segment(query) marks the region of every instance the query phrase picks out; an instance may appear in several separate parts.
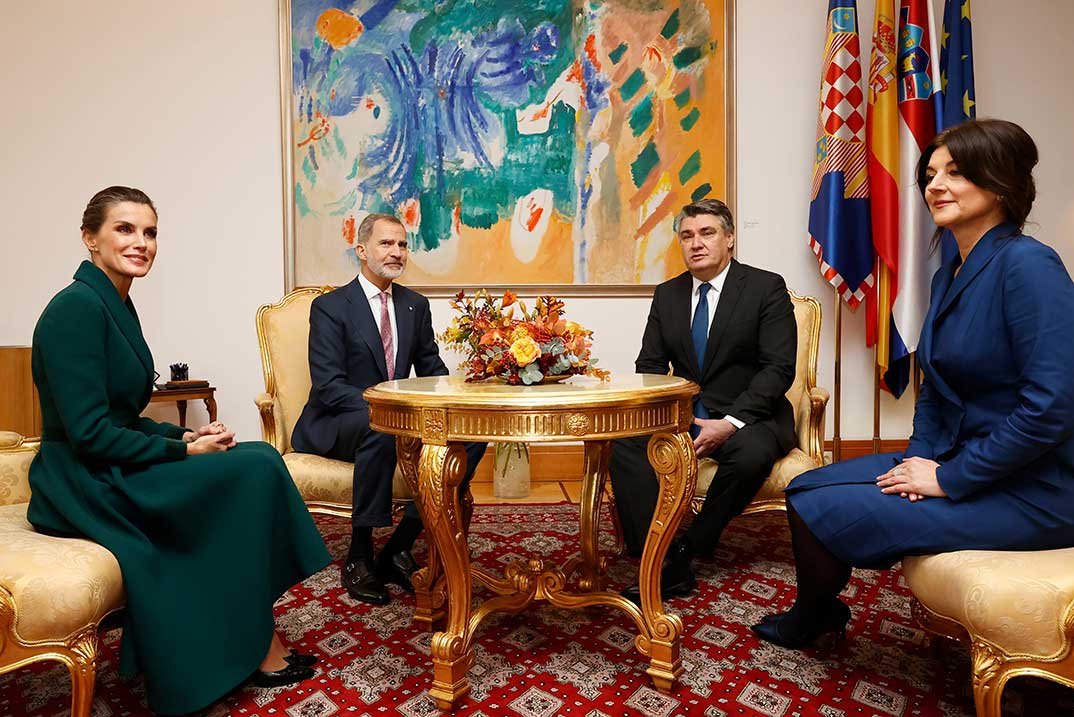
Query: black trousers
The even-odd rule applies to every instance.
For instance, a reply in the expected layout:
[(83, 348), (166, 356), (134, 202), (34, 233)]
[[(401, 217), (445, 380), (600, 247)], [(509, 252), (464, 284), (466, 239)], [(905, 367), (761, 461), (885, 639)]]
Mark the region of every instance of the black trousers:
[[(711, 456), (719, 465), (700, 512), (688, 528), (684, 539), (694, 555), (708, 556), (712, 554), (726, 525), (744, 510), (770, 473), (774, 464), (782, 455), (775, 435), (767, 426), (753, 423), (738, 430)], [(631, 556), (640, 556), (658, 500), (659, 481), (647, 458), (648, 436), (613, 441), (610, 465), (610, 475), (626, 548)]]
[[(339, 436), (327, 457), (347, 461), (353, 461), (355, 465), (353, 483), (352, 508), (352, 524), (356, 527), (378, 527), (391, 525), (392, 484), (397, 461), (395, 436), (377, 432), (369, 427), (368, 413), (364, 411), (352, 411), (343, 416)], [(470, 442), (465, 444), (467, 456), (467, 467), (460, 489), (460, 495), (465, 492), (486, 449), (487, 443)], [(405, 510), (404, 517), (421, 519), (415, 503), (411, 503)]]

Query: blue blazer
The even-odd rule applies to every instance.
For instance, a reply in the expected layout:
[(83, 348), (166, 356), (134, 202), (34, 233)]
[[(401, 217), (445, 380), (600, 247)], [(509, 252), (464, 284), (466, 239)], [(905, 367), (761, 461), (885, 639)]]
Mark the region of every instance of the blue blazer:
[(1074, 515), (1074, 375), (1069, 358), (1074, 348), (1074, 285), (1055, 250), (1003, 223), (985, 234), (962, 264), (957, 254), (942, 266), (933, 279), (930, 305), (917, 351), (925, 377), (917, 404), (907, 456), (919, 456), (939, 461), (938, 480), (949, 497), (956, 502), (984, 491), (998, 489), (1014, 494), (1043, 511)]
[[(356, 276), (349, 284), (316, 298), (311, 305), (309, 347), (311, 386), (309, 399), (294, 429), (291, 441), (296, 450), (324, 455), (331, 450), (338, 436), (343, 415), (352, 412), (368, 413), (368, 406), (362, 395), (364, 389), (389, 379), (381, 338), (368, 300)], [(440, 357), (432, 327), (430, 305), (425, 296), (398, 284), (392, 284), (392, 300), (396, 317), (397, 336), (395, 378), (406, 378), (413, 370), (419, 376), (447, 375), (449, 371)]]

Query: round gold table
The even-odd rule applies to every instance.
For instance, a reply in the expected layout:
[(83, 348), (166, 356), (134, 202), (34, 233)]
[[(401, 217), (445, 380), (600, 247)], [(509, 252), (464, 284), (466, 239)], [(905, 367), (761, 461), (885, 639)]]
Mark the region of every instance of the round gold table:
[[(657, 688), (668, 692), (682, 671), (678, 648), (683, 624), (678, 616), (663, 611), (660, 589), (660, 566), (692, 497), (697, 479), (697, 460), (688, 431), (693, 420), (692, 400), (699, 390), (696, 384), (681, 378), (640, 374), (615, 376), (608, 382), (578, 377), (567, 383), (523, 386), (488, 383), (467, 383), (460, 377), (424, 377), (384, 382), (365, 391), (372, 429), (397, 436), (398, 462), (415, 498), (430, 539), (429, 565), (414, 575), (417, 606), (414, 619), (430, 628), (443, 624), (444, 630), (433, 635), (430, 647), (435, 670), (430, 695), (441, 709), (450, 709), (470, 692), (467, 674), (474, 662), (473, 635), (483, 620), (495, 611), (519, 611), (535, 599), (568, 609), (605, 604), (625, 611), (637, 625), (636, 649), (650, 660), (648, 672)], [(459, 500), (458, 488), (465, 471), (466, 457), (462, 441), (556, 442), (584, 441), (584, 471), (580, 513), (581, 555), (556, 568), (535, 557), (509, 565), (502, 578), (471, 564), (467, 542), (469, 511)], [(639, 574), (641, 607), (604, 588), (606, 564), (597, 547), (599, 515), (613, 439), (651, 434), (647, 455), (660, 480), (660, 495), (641, 558)], [(473, 609), (471, 577), (496, 594)]]

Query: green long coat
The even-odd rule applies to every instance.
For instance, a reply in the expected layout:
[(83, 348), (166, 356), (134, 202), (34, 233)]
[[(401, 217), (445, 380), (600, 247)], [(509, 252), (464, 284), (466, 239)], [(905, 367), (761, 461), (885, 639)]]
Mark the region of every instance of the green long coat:
[(181, 427), (140, 417), (152, 392), (153, 361), (131, 301), (124, 302), (107, 276), (90, 262), (81, 263), (74, 282), (54, 297), (39, 320), (33, 336), (32, 373), (40, 395), (43, 428), (41, 449), (30, 468), (31, 499), (27, 517), (38, 531), (65, 536), (85, 536), (109, 549), (121, 564), (127, 595), (120, 663), (123, 674), (144, 673), (149, 704), (156, 713), (186, 713), (205, 707), (244, 681), (264, 659), (274, 630), (273, 603), (285, 590), (328, 564), (329, 555), (279, 455), (265, 442), (245, 442), (226, 452), (188, 457)]

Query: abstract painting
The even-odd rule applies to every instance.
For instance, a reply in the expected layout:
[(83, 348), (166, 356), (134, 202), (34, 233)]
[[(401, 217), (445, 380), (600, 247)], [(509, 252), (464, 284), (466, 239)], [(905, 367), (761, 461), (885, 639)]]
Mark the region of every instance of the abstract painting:
[(728, 0), (356, 0), (294, 0), (282, 2), (281, 34), (289, 51), (283, 59), (286, 189), (289, 196), (289, 285), (341, 284), (351, 279), (360, 266), (353, 248), (357, 226), (370, 211), (398, 215), (407, 229), (411, 253), (405, 281), (412, 285), (455, 288), (471, 285), (653, 285), (684, 270), (671, 223), (682, 204), (706, 196), (725, 199), (729, 187)]

